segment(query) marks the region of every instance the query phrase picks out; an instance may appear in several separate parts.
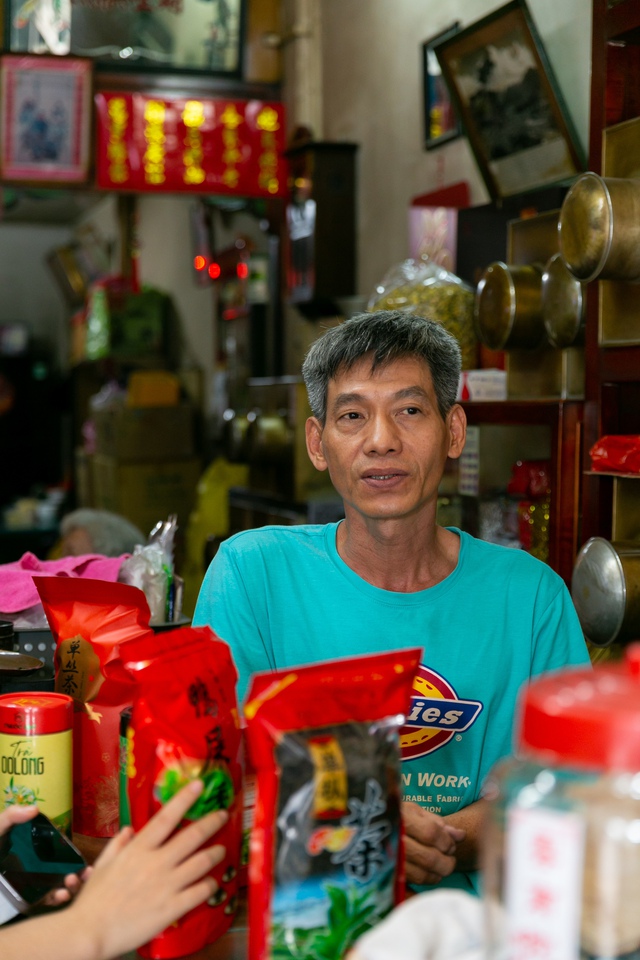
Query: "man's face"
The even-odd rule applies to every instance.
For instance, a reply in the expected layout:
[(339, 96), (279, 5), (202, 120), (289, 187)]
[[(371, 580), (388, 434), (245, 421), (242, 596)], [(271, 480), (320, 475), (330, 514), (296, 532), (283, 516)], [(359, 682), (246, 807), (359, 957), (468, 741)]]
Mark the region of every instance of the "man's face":
[(391, 519), (417, 514), (426, 504), (433, 504), (434, 514), (438, 488), (447, 457), (458, 458), (464, 446), (466, 422), (463, 410), (456, 404), (443, 421), (440, 414), (428, 364), (411, 357), (397, 360), (372, 372), (370, 358), (364, 358), (347, 371), (339, 371), (328, 387), (326, 421), (324, 427), (313, 417), (307, 421), (307, 448), (312, 461), (319, 470), (328, 469), (333, 484), (347, 505), (368, 518)]

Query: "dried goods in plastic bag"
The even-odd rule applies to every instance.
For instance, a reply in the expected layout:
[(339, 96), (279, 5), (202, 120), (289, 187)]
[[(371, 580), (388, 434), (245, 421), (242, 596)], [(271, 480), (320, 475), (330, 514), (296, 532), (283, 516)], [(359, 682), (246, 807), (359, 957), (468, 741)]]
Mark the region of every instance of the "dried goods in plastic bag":
[(475, 299), (473, 289), (459, 278), (425, 256), (418, 259), (407, 259), (391, 268), (376, 287), (368, 302), (368, 310), (401, 310), (423, 316), (438, 322), (457, 339), (461, 350), (463, 371), (477, 367), (478, 351), (478, 342), (473, 320)]
[(419, 663), (421, 650), (409, 650), (311, 665), (254, 676), (245, 707), (247, 744), (257, 780), (255, 817), (250, 840), (249, 881), (249, 959), (253, 960), (341, 958), (357, 937), (378, 922), (402, 898), (404, 887), (399, 734), (410, 699), (413, 681)]
[(121, 711), (131, 703), (134, 683), (126, 674), (116, 679), (106, 674), (108, 664), (118, 659), (125, 644), (135, 638), (153, 636), (149, 626), (149, 608), (143, 592), (129, 585), (98, 580), (55, 577), (33, 577), (56, 644), (55, 660), (55, 691), (71, 695), (74, 701), (73, 756), (73, 827), (76, 832), (94, 837), (112, 837), (119, 827), (119, 720)]
[(136, 682), (127, 738), (128, 795), (131, 823), (137, 831), (189, 781), (200, 777), (204, 783), (203, 791), (185, 817), (190, 821), (217, 809), (228, 809), (229, 819), (208, 843), (224, 845), (226, 852), (225, 859), (211, 871), (219, 886), (216, 893), (138, 951), (142, 957), (171, 958), (193, 953), (220, 937), (230, 926), (236, 913), (242, 813), (242, 776), (240, 760), (241, 733), (236, 696), (237, 675), (228, 646), (208, 628), (183, 628), (159, 633), (127, 645), (121, 662), (110, 665), (115, 676), (125, 670)]
[(611, 471), (629, 473), (640, 473), (640, 435), (609, 435), (601, 437), (589, 450), (593, 471)]

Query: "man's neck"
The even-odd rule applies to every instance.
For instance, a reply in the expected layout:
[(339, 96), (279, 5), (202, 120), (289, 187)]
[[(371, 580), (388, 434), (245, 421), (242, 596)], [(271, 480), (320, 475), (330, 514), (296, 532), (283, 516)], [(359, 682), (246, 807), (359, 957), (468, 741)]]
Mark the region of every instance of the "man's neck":
[(415, 517), (380, 521), (348, 515), (338, 528), (336, 545), (339, 556), (358, 576), (376, 587), (395, 592), (411, 593), (426, 589), (439, 583), (452, 573), (457, 563), (460, 541), (458, 536), (432, 522), (417, 522)]

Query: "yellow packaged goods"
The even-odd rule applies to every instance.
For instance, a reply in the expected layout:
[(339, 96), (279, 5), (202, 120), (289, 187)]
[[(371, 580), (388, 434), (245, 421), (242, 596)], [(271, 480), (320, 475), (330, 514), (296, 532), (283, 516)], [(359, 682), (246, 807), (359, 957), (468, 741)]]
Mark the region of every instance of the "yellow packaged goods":
[(368, 303), (368, 310), (402, 310), (424, 316), (437, 321), (459, 341), (462, 357), (462, 369), (474, 369), (477, 365), (478, 342), (474, 327), (474, 291), (458, 277), (424, 257), (418, 260), (409, 259), (392, 268), (377, 286)]
[(38, 804), (40, 810), (62, 830), (72, 834), (72, 748), (73, 702), (71, 697), (61, 693), (20, 692), (0, 695), (0, 787), (2, 799), (1, 806)]
[(95, 507), (121, 514), (144, 531), (153, 529), (159, 518), (176, 513), (179, 526), (184, 527), (195, 502), (196, 488), (201, 472), (201, 461), (194, 458), (184, 460), (156, 461), (146, 463), (123, 463), (113, 457), (97, 454), (93, 456), (92, 467)]
[(126, 402), (128, 407), (140, 407), (171, 406), (179, 403), (180, 391), (180, 382), (177, 376), (169, 371), (159, 370), (151, 371), (136, 371), (130, 374), (128, 381)]
[(194, 434), (194, 408), (186, 402), (173, 406), (119, 407), (96, 411), (93, 416), (96, 433), (96, 453), (116, 457), (119, 461), (132, 463), (159, 460), (171, 460), (192, 457), (195, 451)]

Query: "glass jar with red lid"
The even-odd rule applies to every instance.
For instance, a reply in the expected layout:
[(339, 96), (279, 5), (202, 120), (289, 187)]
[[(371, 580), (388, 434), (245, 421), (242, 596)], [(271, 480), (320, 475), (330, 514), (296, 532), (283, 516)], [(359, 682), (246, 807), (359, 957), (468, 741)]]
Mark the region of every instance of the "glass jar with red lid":
[(640, 957), (640, 740), (640, 643), (629, 645), (624, 662), (588, 669), (572, 669), (536, 678), (520, 694), (514, 758), (496, 766), (485, 787), (490, 807), (483, 838), (483, 875), (489, 960), (567, 960), (591, 958)]

